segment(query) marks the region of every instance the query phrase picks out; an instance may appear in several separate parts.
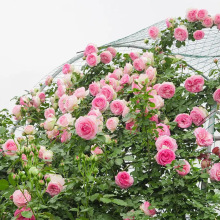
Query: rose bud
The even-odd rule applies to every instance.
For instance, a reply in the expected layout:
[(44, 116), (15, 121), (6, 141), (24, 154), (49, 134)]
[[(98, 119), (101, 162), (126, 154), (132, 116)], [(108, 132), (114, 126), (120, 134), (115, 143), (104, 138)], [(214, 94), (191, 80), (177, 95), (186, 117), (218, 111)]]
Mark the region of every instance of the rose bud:
[(204, 159), (201, 161), (201, 165), (202, 169), (209, 167), (211, 164), (211, 160), (209, 159)]
[(214, 149), (213, 147), (212, 153), (216, 155), (219, 155), (220, 154), (220, 150), (219, 147), (215, 147)]

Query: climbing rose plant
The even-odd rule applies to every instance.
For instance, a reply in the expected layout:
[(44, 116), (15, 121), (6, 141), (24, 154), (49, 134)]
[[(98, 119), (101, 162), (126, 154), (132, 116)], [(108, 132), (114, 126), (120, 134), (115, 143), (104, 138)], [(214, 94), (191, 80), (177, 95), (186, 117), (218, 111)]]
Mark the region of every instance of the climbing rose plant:
[[(64, 65), (62, 77), (56, 80), (49, 75), (45, 82), (46, 90), (34, 89), (21, 97), (17, 97), (12, 113), (14, 118), (5, 109), (0, 112), (0, 128), (1, 142), (0, 186), (1, 192), (0, 215), (1, 219), (52, 219), (56, 220), (73, 219), (84, 220), (88, 219), (105, 220), (122, 219), (126, 220), (163, 219), (220, 219), (217, 212), (220, 200), (215, 193), (220, 187), (220, 169), (219, 148), (215, 147), (212, 152), (207, 152), (207, 147), (213, 145), (213, 135), (203, 126), (213, 112), (213, 106), (220, 104), (220, 82), (218, 60), (214, 60), (216, 67), (209, 72), (209, 81), (201, 72), (194, 70), (186, 71), (189, 67), (182, 57), (173, 55), (170, 48), (173, 44), (177, 47), (185, 46), (185, 40), (201, 40), (204, 36), (203, 28), (220, 28), (220, 13), (212, 18), (206, 10), (191, 9), (187, 11), (186, 18), (170, 18), (166, 20), (167, 27), (164, 31), (152, 26), (149, 30), (149, 35), (154, 41), (149, 50), (135, 51), (123, 54), (110, 47), (97, 48), (94, 44), (89, 44), (84, 51), (85, 64), (80, 70), (68, 63)], [(220, 130), (217, 113), (215, 119), (215, 130)], [(16, 133), (10, 132), (10, 126), (16, 126)]]

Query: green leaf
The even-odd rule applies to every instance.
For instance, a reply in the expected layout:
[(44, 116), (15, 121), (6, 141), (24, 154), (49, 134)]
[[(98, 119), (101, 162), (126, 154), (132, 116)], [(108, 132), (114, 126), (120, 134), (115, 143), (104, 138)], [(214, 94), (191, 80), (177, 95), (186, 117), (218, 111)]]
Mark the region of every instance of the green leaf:
[(21, 215), (26, 218), (31, 218), (33, 214), (32, 212), (28, 211), (25, 211), (21, 212)]
[(6, 131), (5, 127), (0, 127), (0, 134), (6, 133), (4, 132)]
[(126, 161), (134, 161), (134, 160), (133, 156), (127, 155), (129, 156), (125, 156), (124, 159)]
[(95, 200), (99, 197), (99, 193), (95, 193), (94, 195), (90, 196), (90, 200), (93, 202)]
[(204, 173), (199, 176), (204, 179), (205, 179), (209, 178), (209, 174), (208, 173)]
[(6, 190), (9, 186), (9, 184), (7, 180), (3, 179), (1, 179), (0, 182), (0, 190)]
[(116, 165), (121, 165), (123, 162), (123, 160), (121, 159), (116, 159), (115, 162)]
[(113, 199), (112, 202), (118, 205), (125, 206), (129, 205), (124, 201), (119, 199)]
[(111, 199), (105, 198), (100, 198), (100, 202), (101, 201), (104, 203), (111, 203), (113, 201)]

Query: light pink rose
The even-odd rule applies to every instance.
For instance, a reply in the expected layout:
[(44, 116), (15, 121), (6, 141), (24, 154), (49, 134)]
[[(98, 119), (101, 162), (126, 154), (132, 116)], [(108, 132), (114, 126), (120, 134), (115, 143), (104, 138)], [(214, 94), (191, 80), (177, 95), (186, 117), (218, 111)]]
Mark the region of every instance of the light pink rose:
[(63, 96), (64, 95), (66, 91), (66, 87), (63, 85), (59, 85), (57, 89), (56, 94), (59, 98)]
[(38, 97), (39, 97), (41, 102), (45, 102), (45, 99), (46, 97), (44, 92), (40, 92), (39, 94), (38, 92)]
[(74, 93), (74, 95), (78, 98), (82, 98), (83, 99), (88, 95), (88, 91), (85, 90), (85, 87), (81, 87), (77, 89), (76, 89)]
[[(119, 81), (113, 78), (108, 78), (109, 84), (110, 85), (112, 86), (115, 91), (119, 85)], [(115, 95), (116, 97), (116, 94)]]
[(140, 57), (138, 56), (140, 56), (138, 52), (130, 52), (130, 54), (129, 54), (131, 59), (134, 61), (136, 59)]
[(151, 38), (155, 40), (157, 39), (160, 33), (159, 28), (154, 26), (153, 26), (148, 29), (148, 33)]
[(44, 111), (44, 115), (46, 119), (52, 117), (56, 116), (55, 115), (55, 111), (54, 108), (48, 108)]
[(52, 82), (53, 81), (53, 77), (51, 75), (47, 76), (47, 77), (45, 81), (45, 85), (49, 86)]
[(24, 207), (20, 209), (18, 209), (14, 212), (14, 216), (16, 220), (36, 220), (36, 219), (33, 214), (31, 217), (32, 218), (29, 218), (23, 217), (21, 213), (25, 211), (27, 211), (32, 212), (30, 208)]
[(189, 161), (184, 160), (182, 161), (186, 164), (183, 165), (175, 166), (175, 168), (178, 174), (182, 176), (183, 176), (187, 175), (190, 171), (191, 166), (190, 165), (188, 162)]
[(126, 84), (130, 84), (131, 83), (131, 79), (129, 75), (128, 74), (124, 74), (120, 81), (121, 86), (122, 85)]
[(175, 85), (171, 82), (163, 82), (160, 86), (158, 90), (158, 94), (163, 98), (169, 99), (173, 97), (175, 93)]
[(162, 149), (157, 153), (156, 158), (157, 163), (163, 166), (166, 166), (166, 164), (170, 164), (174, 159), (175, 161), (175, 154), (172, 150), (168, 149), (164, 148), (166, 149)]
[(171, 22), (173, 19), (174, 18), (167, 18), (166, 20), (166, 24), (167, 28), (169, 28), (173, 26)]
[[(137, 82), (135, 82), (138, 81), (138, 79), (134, 80), (136, 81), (131, 84), (133, 85), (131, 86), (132, 90), (136, 89), (139, 90), (140, 90), (144, 87), (142, 85)], [(137, 92), (134, 92), (135, 95), (140, 93), (136, 91)]]
[(214, 101), (216, 101), (219, 105), (220, 103), (220, 89), (218, 89), (213, 93), (213, 97)]
[(201, 107), (193, 107), (193, 109), (190, 114), (191, 119), (192, 117), (192, 122), (197, 126), (201, 126), (205, 121), (205, 120), (208, 115), (208, 114), (207, 110)]
[(113, 114), (116, 115), (122, 115), (124, 109), (126, 105), (124, 100), (120, 100), (118, 99), (113, 101), (112, 101), (110, 105), (110, 109)]
[(63, 131), (63, 132), (61, 136), (61, 143), (65, 143), (71, 139), (71, 133), (69, 133), (66, 129), (64, 130)]
[(156, 122), (157, 125), (159, 122), (159, 120), (158, 115), (154, 115), (148, 120)]
[(100, 112), (104, 112), (108, 107), (109, 104), (105, 96), (103, 95), (99, 95), (99, 94), (93, 99), (92, 104), (92, 108), (97, 109), (101, 110), (100, 111)]
[(149, 205), (150, 206), (152, 205), (147, 201), (145, 201), (140, 207), (140, 209), (146, 214), (144, 215), (151, 216), (152, 216), (156, 214), (156, 210), (154, 209), (148, 209)]
[(49, 117), (49, 119), (48, 117), (44, 123), (44, 129), (49, 131), (53, 130), (54, 127), (56, 122), (56, 118), (54, 117)]
[(73, 86), (72, 77), (72, 73), (67, 73), (69, 74), (65, 74), (63, 78), (63, 82), (66, 87), (69, 88)]
[(96, 119), (103, 121), (103, 117), (101, 111), (100, 113), (99, 109), (92, 109), (94, 110), (90, 110), (88, 114), (88, 116), (94, 116), (98, 118)]
[(29, 98), (25, 96), (21, 96), (23, 97), (20, 97), (20, 105), (24, 106), (28, 106), (29, 100)]
[(127, 62), (124, 68), (124, 72), (123, 70), (124, 74), (126, 74), (130, 75), (133, 70), (133, 68), (132, 64), (128, 63)]
[[(158, 133), (159, 136), (161, 136), (165, 135), (170, 136), (170, 131), (169, 126), (165, 125), (167, 124), (160, 123), (158, 124), (157, 125), (157, 129), (156, 129)], [(163, 128), (158, 128), (161, 127)]]
[(143, 71), (145, 68), (146, 67), (145, 64), (144, 60), (140, 58), (138, 58), (134, 60), (133, 64), (134, 68), (138, 71)]
[(187, 10), (186, 14), (186, 18), (189, 22), (193, 22), (197, 21), (197, 14), (198, 10), (196, 9), (191, 9)]
[(70, 96), (69, 95), (65, 102), (64, 107), (64, 108), (66, 111), (71, 113), (72, 112), (76, 109), (78, 108), (78, 102), (79, 102), (76, 96), (74, 95)]
[(119, 78), (119, 77), (116, 73), (112, 72), (114, 73), (109, 73), (108, 76), (108, 78), (114, 78), (116, 80), (120, 79)]
[(43, 159), (43, 155), (46, 150), (46, 147), (42, 146), (40, 146), (40, 149), (38, 153), (38, 157), (41, 159)]
[(119, 172), (117, 175), (116, 177), (115, 175), (115, 183), (122, 189), (126, 189), (132, 186), (134, 182), (134, 181), (133, 177), (129, 176), (131, 175), (125, 171), (121, 171), (123, 172)]
[(58, 87), (64, 85), (64, 83), (63, 79), (58, 79), (57, 81), (57, 85)]
[(51, 197), (52, 195), (52, 197), (59, 194), (62, 190), (63, 192), (65, 181), (62, 177), (61, 175), (53, 174), (49, 174), (50, 180), (50, 181), (47, 187), (46, 192), (50, 194)]
[(50, 150), (45, 150), (43, 153), (43, 157), (42, 155), (43, 158), (42, 159), (46, 161), (51, 162), (53, 157), (53, 152)]
[(28, 160), (26, 155), (24, 154), (23, 153), (21, 158), (23, 161), (27, 161)]
[(154, 88), (157, 92), (158, 93), (160, 85), (161, 85), (159, 82), (158, 84), (156, 84), (153, 86), (153, 90)]
[(94, 155), (98, 155), (103, 154), (103, 153), (102, 149), (97, 146), (96, 148), (94, 144), (92, 147), (91, 145), (91, 153)]
[(89, 91), (92, 96), (96, 96), (100, 91), (100, 83), (98, 82), (94, 82), (90, 84), (89, 87)]
[(113, 59), (115, 57), (117, 53), (116, 49), (112, 47), (108, 47), (106, 50), (110, 52), (112, 56)]
[(96, 135), (98, 131), (98, 126), (97, 121), (95, 116), (86, 116), (82, 117), (82, 116), (78, 118), (75, 123), (76, 133), (82, 138), (88, 140), (93, 139)]
[(149, 98), (149, 101), (155, 104), (155, 107), (148, 107), (151, 109), (159, 109), (163, 107), (164, 105), (164, 100), (160, 97), (162, 96), (157, 95), (153, 95), (154, 98)]
[(186, 28), (187, 27), (182, 27), (184, 26), (176, 28), (175, 28), (174, 32), (174, 36), (176, 40), (181, 41), (185, 41), (188, 37), (188, 32)]
[(106, 123), (106, 127), (107, 127), (109, 131), (114, 132), (116, 129), (118, 125), (119, 121), (120, 120), (116, 117), (112, 117), (108, 119)]
[(57, 137), (59, 134), (59, 130), (55, 127), (52, 131), (48, 131), (46, 132), (49, 139), (53, 139)]
[(38, 96), (34, 96), (32, 99), (33, 101), (33, 105), (35, 108), (39, 108), (41, 103), (41, 101), (39, 97)]
[(205, 9), (200, 9), (202, 10), (198, 10), (197, 15), (197, 19), (201, 21), (203, 21), (208, 15), (208, 11)]
[(66, 113), (68, 114), (65, 114), (61, 116), (60, 117), (57, 122), (57, 125), (61, 127), (68, 127), (69, 125), (73, 125), (74, 119), (73, 119), (71, 114), (70, 113)]
[(204, 27), (209, 28), (213, 26), (213, 21), (212, 17), (208, 16), (203, 20), (202, 24)]
[(195, 93), (199, 92), (203, 90), (204, 80), (204, 78), (202, 76), (198, 75), (194, 75), (186, 79), (184, 86), (185, 86), (186, 90), (190, 92)]
[(30, 135), (35, 133), (35, 130), (33, 125), (27, 125), (26, 127), (25, 125), (24, 132), (25, 134)]
[(204, 128), (198, 127), (200, 128), (196, 128), (194, 132), (195, 138), (196, 136), (196, 141), (199, 146), (207, 147), (211, 145), (212, 145), (213, 141), (213, 137), (212, 134), (211, 134)]
[(112, 58), (112, 54), (108, 51), (103, 51), (100, 55), (101, 61), (102, 63), (107, 64), (111, 62), (113, 57)]
[(94, 44), (88, 44), (86, 48), (85, 47), (84, 56), (88, 56), (90, 54), (99, 52), (98, 51), (98, 49), (96, 45)]
[(18, 149), (16, 144), (13, 139), (8, 139), (2, 146), (2, 148), (5, 154), (11, 156), (17, 155), (16, 154), (16, 153)]
[(62, 70), (63, 74), (67, 74), (72, 72), (73, 69), (71, 65), (67, 63), (65, 64), (64, 65)]
[(123, 70), (121, 68), (117, 68), (112, 72), (118, 76), (118, 78), (121, 78), (119, 77), (123, 75)]
[(28, 192), (27, 190), (19, 191), (21, 190), (16, 190), (13, 194), (13, 201), (15, 205), (19, 208), (27, 205), (27, 203), (31, 201), (31, 196)]
[(87, 64), (91, 67), (93, 67), (97, 65), (100, 61), (100, 58), (96, 53), (92, 53), (88, 55), (86, 59)]
[(166, 135), (162, 135), (164, 136), (161, 136), (157, 139), (155, 144), (158, 152), (159, 151), (162, 149), (163, 149), (164, 146), (169, 149), (175, 152), (176, 151), (178, 146), (177, 145), (176, 140)]
[(205, 34), (204, 31), (200, 30), (198, 30), (194, 32), (193, 35), (193, 36), (195, 40), (199, 40), (203, 39)]
[(216, 25), (220, 24), (220, 14), (216, 14), (214, 17), (214, 22)]
[(114, 97), (116, 95), (114, 89), (113, 90), (112, 86), (108, 85), (104, 85), (106, 86), (103, 86), (100, 93), (105, 96), (108, 102), (110, 102)]
[(21, 118), (21, 105), (15, 105), (12, 110), (12, 114), (16, 117), (16, 120), (20, 120)]
[(155, 79), (157, 72), (156, 68), (154, 68), (151, 66), (147, 68), (149, 69), (146, 70), (146, 75), (147, 75), (149, 80), (152, 81)]
[(192, 119), (190, 115), (185, 113), (181, 114), (178, 114), (175, 119), (174, 121), (177, 122), (178, 126), (178, 127), (183, 128), (187, 128), (191, 126), (192, 124)]
[(220, 181), (220, 163), (215, 163), (209, 171), (210, 176), (211, 180)]

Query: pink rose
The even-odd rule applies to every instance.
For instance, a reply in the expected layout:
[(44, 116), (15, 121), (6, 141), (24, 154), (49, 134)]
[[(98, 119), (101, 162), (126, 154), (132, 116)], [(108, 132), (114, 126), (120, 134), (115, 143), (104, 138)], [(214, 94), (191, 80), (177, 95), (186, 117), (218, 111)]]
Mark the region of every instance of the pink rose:
[(145, 68), (146, 67), (145, 64), (144, 60), (140, 58), (138, 58), (134, 60), (133, 64), (134, 68), (138, 71), (143, 71)]
[(190, 92), (195, 93), (199, 92), (203, 90), (204, 80), (204, 78), (202, 76), (198, 75), (194, 75), (186, 79), (184, 86), (185, 86), (186, 90)]
[(48, 108), (44, 111), (44, 115), (46, 119), (52, 117), (56, 116), (55, 115), (55, 111), (54, 108)]
[(132, 64), (128, 63), (127, 62), (124, 68), (124, 72), (123, 70), (124, 74), (126, 74), (130, 75), (133, 70), (133, 68)]
[(124, 100), (120, 100), (118, 99), (113, 101), (112, 101), (110, 105), (110, 109), (113, 114), (116, 115), (122, 115), (124, 109), (126, 105)]
[(94, 82), (90, 84), (89, 87), (89, 91), (92, 96), (96, 96), (100, 91), (100, 83), (96, 82)]
[(52, 195), (52, 197), (58, 194), (62, 191), (63, 191), (64, 187), (65, 181), (62, 177), (61, 175), (53, 174), (49, 174), (50, 180), (50, 181), (47, 187), (46, 192), (50, 194), (51, 197)]
[(154, 40), (156, 40), (158, 37), (160, 33), (159, 29), (160, 28), (153, 26), (149, 28), (148, 31), (149, 36)]
[(56, 94), (59, 98), (63, 96), (64, 95), (66, 91), (66, 87), (63, 85), (59, 85), (57, 89)]
[(208, 15), (208, 11), (205, 9), (200, 9), (202, 10), (198, 10), (197, 15), (197, 19), (201, 21), (203, 21)]
[(166, 24), (167, 28), (169, 28), (173, 26), (171, 22), (173, 19), (174, 18), (167, 18), (166, 20)]
[(65, 104), (68, 98), (68, 97), (65, 93), (59, 100), (58, 102), (59, 108), (60, 109), (62, 113), (66, 113), (66, 111)]
[(16, 120), (20, 120), (21, 118), (21, 105), (15, 105), (13, 109), (12, 108), (12, 113), (16, 118)]
[(191, 166), (190, 165), (188, 162), (189, 161), (183, 160), (182, 161), (186, 164), (183, 165), (175, 166), (175, 168), (177, 172), (179, 175), (183, 176), (187, 175), (190, 171)]
[(220, 103), (220, 89), (218, 89), (214, 92), (213, 97), (214, 101), (216, 101), (219, 105)]
[(119, 77), (116, 73), (112, 72), (114, 73), (109, 73), (107, 77), (110, 78), (114, 78), (112, 79), (118, 80), (119, 78)]
[(13, 201), (15, 205), (19, 208), (27, 205), (27, 203), (31, 201), (31, 196), (28, 192), (27, 190), (19, 191), (21, 190), (16, 190), (13, 194)]
[(43, 146), (40, 146), (40, 149), (38, 153), (38, 157), (41, 159), (43, 159), (43, 155), (46, 150), (47, 149)]
[(177, 122), (178, 126), (178, 127), (183, 128), (187, 128), (191, 126), (192, 124), (192, 119), (190, 115), (185, 113), (181, 114), (178, 114), (175, 119), (174, 121)]
[(123, 70), (121, 68), (117, 68), (112, 72), (117, 75), (118, 78), (123, 75)]
[(136, 59), (140, 57), (138, 56), (140, 56), (138, 52), (130, 52), (130, 54), (129, 54), (131, 59), (134, 61)]
[(98, 131), (98, 126), (97, 121), (95, 116), (86, 116), (82, 117), (82, 116), (78, 118), (75, 123), (76, 133), (82, 138), (88, 140), (93, 139), (96, 135)]
[(199, 40), (203, 39), (205, 34), (204, 31), (200, 30), (198, 30), (194, 32), (193, 35), (193, 36), (195, 40)]
[(166, 166), (166, 164), (170, 164), (174, 159), (175, 161), (175, 154), (172, 150), (168, 149), (162, 149), (157, 153), (156, 158), (157, 163), (163, 166)]
[(92, 104), (92, 108), (97, 109), (101, 110), (100, 111), (100, 112), (104, 112), (108, 107), (109, 104), (105, 96), (103, 95), (98, 95), (93, 99)]
[(50, 150), (45, 150), (43, 153), (43, 158), (42, 159), (46, 161), (51, 162), (53, 157), (53, 152)]
[(116, 49), (112, 47), (108, 47), (106, 50), (110, 52), (112, 56), (113, 59), (115, 57), (117, 53)]
[(160, 97), (162, 96), (157, 95), (153, 95), (154, 98), (149, 98), (149, 101), (155, 104), (155, 107), (148, 107), (151, 109), (159, 109), (163, 107), (164, 105), (164, 100)]
[(148, 120), (156, 122), (157, 125), (159, 122), (159, 120), (158, 115), (154, 115)]
[(49, 86), (52, 82), (53, 81), (53, 77), (49, 75), (49, 77), (48, 75), (45, 81), (45, 85)]
[(188, 32), (186, 28), (187, 27), (182, 27), (184, 26), (176, 28), (175, 28), (174, 32), (174, 36), (176, 40), (181, 41), (185, 41), (188, 37)]
[(28, 106), (29, 100), (29, 98), (25, 96), (21, 96), (23, 97), (20, 97), (20, 105), (24, 106)]
[(209, 28), (213, 26), (213, 21), (212, 17), (208, 16), (203, 20), (202, 24), (204, 27)]
[(35, 130), (33, 125), (27, 125), (26, 127), (25, 125), (24, 132), (25, 134), (30, 135), (35, 133)]
[(98, 118), (96, 119), (103, 121), (103, 117), (101, 111), (100, 113), (99, 109), (92, 109), (94, 110), (90, 110), (88, 114), (88, 116), (94, 116)]
[(41, 101), (39, 97), (38, 96), (34, 96), (32, 100), (33, 100), (33, 105), (35, 108), (39, 108), (41, 103)]
[(189, 9), (186, 13), (186, 18), (189, 22), (193, 22), (197, 21), (197, 14), (198, 10), (196, 9)]
[(160, 85), (161, 85), (159, 82), (158, 84), (156, 84), (153, 86), (153, 90), (154, 88), (157, 92), (158, 93)]
[(107, 64), (111, 62), (113, 57), (112, 58), (112, 54), (108, 51), (103, 51), (100, 55), (101, 61), (102, 63)]
[(192, 122), (197, 126), (201, 126), (205, 121), (206, 117), (208, 116), (208, 112), (206, 111), (207, 110), (201, 107), (193, 107), (193, 109), (190, 114), (191, 119), (192, 117)]
[(196, 128), (194, 132), (194, 136), (195, 134), (197, 144), (200, 146), (208, 147), (208, 146), (212, 145), (213, 141), (213, 137), (212, 134), (211, 134), (204, 128), (198, 127), (200, 128)]
[(159, 151), (162, 149), (163, 149), (164, 146), (169, 149), (175, 152), (177, 149), (177, 145), (176, 140), (166, 135), (162, 135), (164, 136), (161, 136), (157, 139), (155, 144), (158, 152)]
[(65, 129), (62, 134), (61, 137), (61, 143), (65, 143), (71, 139), (71, 133), (70, 133)]
[(106, 127), (107, 127), (109, 131), (114, 132), (116, 129), (118, 125), (119, 121), (120, 120), (116, 117), (112, 117), (108, 119), (106, 123)]
[(64, 107), (64, 108), (66, 111), (71, 113), (72, 112), (76, 109), (78, 108), (78, 104), (79, 102), (76, 96), (74, 95), (70, 96), (69, 95), (65, 102)]
[(45, 99), (46, 97), (44, 92), (40, 92), (39, 94), (38, 92), (38, 97), (39, 97), (41, 102), (45, 102)]
[(116, 177), (115, 175), (115, 183), (122, 189), (126, 189), (132, 186), (134, 182), (134, 181), (133, 177), (129, 176), (131, 175), (125, 171), (121, 171), (123, 172), (119, 172), (117, 175)]
[[(161, 136), (165, 135), (170, 136), (170, 131), (169, 126), (166, 125), (162, 123), (158, 123), (160, 124), (157, 124), (157, 129), (156, 129), (158, 133), (159, 136)], [(163, 128), (158, 128), (161, 127)]]
[(14, 216), (16, 219), (17, 220), (35, 220), (36, 219), (33, 214), (31, 217), (32, 218), (27, 218), (22, 216), (21, 213), (25, 211), (27, 211), (32, 212), (30, 208), (24, 207), (20, 209), (17, 209), (14, 214)]
[(74, 93), (74, 95), (78, 98), (82, 98), (82, 99), (86, 97), (88, 95), (88, 91), (85, 90), (85, 87), (81, 87), (77, 89), (76, 89)]
[(149, 69), (146, 70), (146, 75), (147, 75), (149, 80), (152, 81), (155, 79), (157, 72), (156, 68), (154, 68), (151, 66), (147, 68)]
[(211, 180), (220, 181), (220, 163), (215, 163), (209, 171), (210, 176)]
[(97, 46), (94, 44), (88, 44), (86, 48), (85, 47), (84, 56), (88, 56), (90, 54), (99, 52), (98, 51)]
[(88, 55), (86, 59), (87, 64), (91, 67), (93, 67), (97, 65), (100, 61), (100, 58), (96, 53), (92, 53)]
[(98, 155), (103, 154), (102, 148), (101, 150), (99, 147), (95, 147), (95, 145), (94, 145), (92, 146), (91, 147), (91, 153), (94, 155)]
[(67, 74), (72, 72), (73, 69), (71, 65), (67, 63), (66, 65), (65, 63), (62, 70), (63, 74)]
[(156, 214), (156, 210), (154, 209), (148, 209), (149, 205), (150, 206), (152, 205), (147, 201), (145, 201), (140, 207), (140, 209), (146, 214), (144, 215), (151, 216), (152, 216)]
[(73, 125), (73, 123), (74, 119), (73, 119), (71, 114), (69, 113), (67, 114), (65, 114), (61, 116), (60, 117), (57, 122), (57, 125), (61, 127), (68, 127), (69, 125)]
[(133, 130), (134, 124), (135, 126), (135, 121), (133, 120), (126, 122), (126, 126), (125, 129), (128, 130)]
[(175, 93), (175, 85), (171, 82), (163, 82), (160, 86), (158, 90), (158, 94), (163, 98), (169, 99), (173, 97)]
[(21, 159), (24, 161), (28, 161), (27, 156), (24, 154), (23, 153)]
[(214, 22), (216, 25), (220, 24), (220, 14), (216, 14), (214, 17)]
[(106, 86), (103, 86), (100, 93), (105, 96), (108, 102), (110, 102), (114, 97), (116, 95), (114, 89), (113, 90), (112, 86), (108, 85), (104, 85)]
[(50, 117), (49, 119), (48, 117), (44, 123), (44, 129), (49, 131), (53, 130), (54, 127), (56, 122), (56, 118), (54, 117)]
[(130, 84), (131, 82), (130, 76), (128, 74), (124, 74), (120, 81), (121, 86), (122, 85), (126, 84)]
[(18, 150), (17, 146), (14, 141), (13, 139), (8, 139), (2, 146), (2, 148), (5, 154), (11, 156), (17, 155), (16, 154), (17, 150)]

